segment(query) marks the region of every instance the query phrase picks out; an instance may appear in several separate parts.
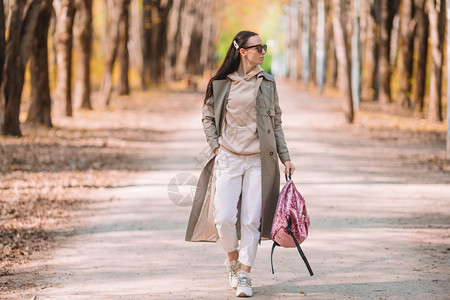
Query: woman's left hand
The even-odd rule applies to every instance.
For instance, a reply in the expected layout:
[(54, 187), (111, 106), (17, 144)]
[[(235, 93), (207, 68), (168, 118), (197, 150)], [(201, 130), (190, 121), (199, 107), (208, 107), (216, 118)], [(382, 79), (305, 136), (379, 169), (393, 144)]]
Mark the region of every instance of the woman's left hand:
[(292, 162), (290, 161), (285, 161), (284, 163), (285, 169), (284, 173), (285, 171), (286, 176), (289, 176), (289, 172), (293, 176), (295, 168)]

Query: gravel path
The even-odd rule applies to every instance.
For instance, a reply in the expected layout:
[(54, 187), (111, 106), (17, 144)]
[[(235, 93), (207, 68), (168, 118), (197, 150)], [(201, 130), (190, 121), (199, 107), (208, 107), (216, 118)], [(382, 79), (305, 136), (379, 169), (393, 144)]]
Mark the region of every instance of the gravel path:
[[(302, 245), (315, 273), (311, 278), (295, 249), (277, 249), (274, 256), (275, 274), (270, 273), (270, 241), (262, 241), (253, 270), (254, 299), (270, 299), (306, 297), (310, 299), (446, 299), (450, 296), (449, 265), (450, 173), (445, 171), (431, 170), (425, 165), (418, 164), (415, 158), (423, 154), (441, 153), (443, 148), (441, 143), (423, 143), (406, 139), (377, 139), (344, 125), (337, 100), (306, 94), (291, 84), (279, 82), (279, 88), (286, 139), (297, 171), (293, 179), (306, 200), (311, 218), (310, 236)], [(61, 238), (60, 247), (51, 253), (41, 253), (9, 279), (28, 278), (33, 285), (29, 290), (1, 296), (6, 299), (234, 299), (234, 295), (227, 282), (223, 253), (215, 243), (185, 243), (184, 236), (190, 208), (173, 204), (173, 200), (185, 204), (191, 200), (192, 189), (188, 184), (176, 189), (173, 178), (184, 179), (199, 175), (205, 156), (202, 151), (207, 147), (201, 127), (201, 93), (173, 93), (170, 97), (185, 101), (185, 106), (176, 109), (167, 122), (173, 137), (167, 142), (154, 143), (148, 150), (153, 155), (152, 170), (134, 177), (133, 184), (108, 188), (91, 195), (91, 204), (80, 217), (80, 224), (88, 225), (68, 238)], [(187, 196), (181, 200), (173, 196), (177, 194)]]

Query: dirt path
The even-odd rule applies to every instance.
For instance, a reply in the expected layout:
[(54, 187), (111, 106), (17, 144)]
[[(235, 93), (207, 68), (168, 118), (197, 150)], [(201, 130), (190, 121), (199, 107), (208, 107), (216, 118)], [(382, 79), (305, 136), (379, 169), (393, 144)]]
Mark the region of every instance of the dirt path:
[[(271, 275), (269, 258), (271, 243), (265, 240), (259, 249), (253, 272), (254, 295), (258, 299), (270, 299), (307, 297), (313, 299), (441, 299), (449, 297), (449, 218), (450, 172), (430, 169), (429, 165), (417, 163), (417, 157), (442, 152), (443, 143), (425, 143), (404, 138), (376, 138), (342, 124), (338, 101), (308, 95), (288, 83), (279, 83), (279, 91), (282, 102), (284, 128), (293, 161), (297, 168), (294, 181), (306, 199), (312, 220), (310, 234), (303, 247), (316, 275), (310, 278), (295, 249), (278, 249), (274, 257), (275, 275)], [(186, 106), (167, 116), (165, 125), (174, 133), (169, 141), (152, 144), (148, 149), (152, 159), (141, 163), (152, 164), (152, 170), (133, 179), (133, 184), (108, 188), (91, 195), (90, 207), (79, 221), (87, 227), (68, 238), (61, 239), (60, 247), (50, 254), (41, 253), (29, 264), (22, 267), (10, 280), (28, 278), (35, 286), (26, 291), (1, 296), (7, 299), (230, 299), (235, 297), (227, 282), (222, 250), (214, 244), (184, 242), (184, 234), (190, 208), (175, 205), (168, 197), (168, 191), (177, 192), (171, 180), (182, 173), (197, 176), (206, 157), (203, 151), (207, 146), (201, 128), (199, 107), (202, 94), (180, 93), (169, 96), (185, 102)], [(184, 196), (193, 193), (187, 185), (177, 193)]]

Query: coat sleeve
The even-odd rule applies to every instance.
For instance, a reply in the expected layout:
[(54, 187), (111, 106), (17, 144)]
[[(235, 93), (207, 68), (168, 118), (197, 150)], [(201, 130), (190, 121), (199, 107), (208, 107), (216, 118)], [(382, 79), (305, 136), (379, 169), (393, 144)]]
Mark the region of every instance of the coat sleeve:
[(286, 161), (291, 160), (290, 157), (287, 145), (285, 140), (284, 133), (282, 127), (282, 122), (281, 117), (282, 113), (279, 104), (279, 100), (277, 91), (275, 83), (274, 84), (274, 101), (275, 109), (274, 126), (274, 130), (277, 150), (279, 157), (283, 164)]
[(202, 117), (203, 129), (206, 136), (207, 141), (212, 151), (218, 147), (219, 147), (217, 130), (215, 121), (214, 110), (214, 99), (211, 95), (207, 100), (203, 107), (202, 113)]

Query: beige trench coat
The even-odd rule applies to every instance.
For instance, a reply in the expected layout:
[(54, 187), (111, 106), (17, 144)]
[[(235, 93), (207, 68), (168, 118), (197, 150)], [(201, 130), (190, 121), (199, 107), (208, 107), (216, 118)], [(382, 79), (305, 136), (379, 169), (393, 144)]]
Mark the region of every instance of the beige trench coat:
[[(280, 175), (278, 157), (284, 162), (290, 159), (281, 124), (281, 112), (275, 82), (272, 76), (264, 72), (257, 74), (259, 86), (256, 102), (257, 124), (257, 131), (260, 143), (262, 182), (262, 200), (261, 237), (270, 239), (271, 228), (280, 188)], [(202, 170), (197, 187), (185, 237), (186, 241), (217, 241), (218, 236), (213, 217), (215, 188), (215, 157), (212, 157)], [(212, 151), (219, 146), (218, 139), (221, 133), (226, 103), (231, 84), (229, 79), (213, 81), (213, 96), (207, 100), (203, 108), (202, 118), (204, 131)], [(237, 228), (239, 234), (240, 226), (238, 221)]]

